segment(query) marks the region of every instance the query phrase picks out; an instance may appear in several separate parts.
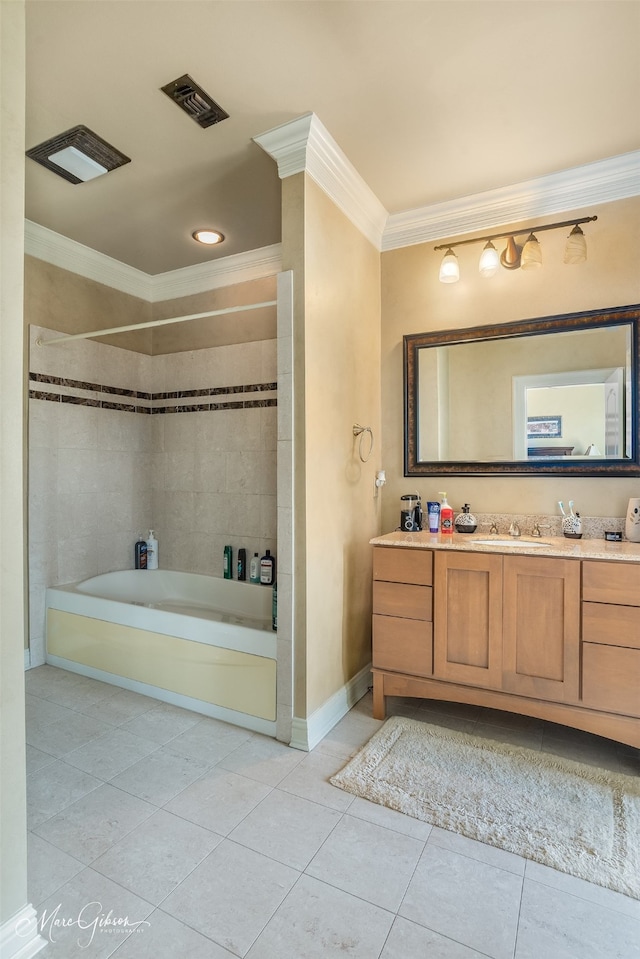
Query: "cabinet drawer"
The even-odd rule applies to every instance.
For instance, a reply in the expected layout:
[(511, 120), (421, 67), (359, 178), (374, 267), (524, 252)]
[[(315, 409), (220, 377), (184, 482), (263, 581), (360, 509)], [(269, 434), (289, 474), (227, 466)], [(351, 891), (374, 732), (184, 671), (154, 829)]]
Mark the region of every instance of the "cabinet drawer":
[(583, 641), (585, 642), (640, 649), (640, 607), (584, 602), (583, 607)]
[(583, 600), (588, 601), (634, 606), (640, 606), (640, 564), (631, 564), (616, 562), (610, 562), (584, 561), (583, 566)]
[(373, 668), (405, 673), (418, 676), (432, 676), (432, 624), (428, 622), (389, 616), (373, 615)]
[(432, 617), (432, 587), (373, 581), (373, 612), (377, 614), (400, 617), (415, 620), (423, 620), (430, 621)]
[(373, 579), (377, 580), (430, 586), (432, 582), (433, 568), (433, 556), (432, 551), (420, 548), (396, 547), (374, 547), (373, 556)]
[(583, 643), (583, 676), (582, 699), (584, 705), (592, 708), (629, 716), (640, 717), (640, 650), (589, 643)]

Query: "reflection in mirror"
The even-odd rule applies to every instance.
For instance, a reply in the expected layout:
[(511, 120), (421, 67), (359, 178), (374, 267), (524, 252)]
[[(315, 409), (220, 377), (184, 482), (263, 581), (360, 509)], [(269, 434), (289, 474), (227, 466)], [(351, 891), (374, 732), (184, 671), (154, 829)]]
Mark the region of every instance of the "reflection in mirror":
[(406, 476), (446, 473), (541, 473), (633, 475), (640, 473), (638, 456), (637, 354), (639, 307), (625, 308), (539, 319), (490, 327), (405, 336), (405, 472)]

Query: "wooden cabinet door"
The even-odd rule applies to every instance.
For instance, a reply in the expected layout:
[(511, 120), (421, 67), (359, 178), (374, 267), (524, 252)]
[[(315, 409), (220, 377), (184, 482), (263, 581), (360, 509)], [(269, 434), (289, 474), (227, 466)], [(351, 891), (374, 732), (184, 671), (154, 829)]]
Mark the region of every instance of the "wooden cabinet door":
[(528, 556), (505, 556), (503, 571), (504, 584), (503, 633), (503, 690), (531, 697), (561, 702), (578, 702), (579, 686), (580, 600), (580, 565), (577, 561)]
[(490, 688), (500, 688), (502, 668), (501, 656), (502, 616), (502, 556), (491, 554), (435, 551), (434, 598), (434, 676), (443, 680)]

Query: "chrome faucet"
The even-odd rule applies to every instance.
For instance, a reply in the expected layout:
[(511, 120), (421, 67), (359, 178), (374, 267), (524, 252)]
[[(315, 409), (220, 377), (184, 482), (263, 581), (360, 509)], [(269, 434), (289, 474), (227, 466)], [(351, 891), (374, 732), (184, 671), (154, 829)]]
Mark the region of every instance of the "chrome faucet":
[(499, 532), (496, 522), (495, 521), (491, 523), (489, 531), (490, 534), (498, 534)]
[(517, 522), (512, 522), (509, 529), (509, 535), (513, 537), (519, 537), (521, 534), (520, 528)]

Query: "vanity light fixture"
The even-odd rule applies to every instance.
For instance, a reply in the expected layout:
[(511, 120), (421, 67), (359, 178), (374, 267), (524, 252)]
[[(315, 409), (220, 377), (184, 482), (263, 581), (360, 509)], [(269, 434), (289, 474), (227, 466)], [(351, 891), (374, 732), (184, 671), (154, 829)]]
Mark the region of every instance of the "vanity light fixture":
[(575, 225), (568, 238), (565, 246), (564, 261), (565, 264), (572, 264), (586, 261), (587, 257), (587, 251), (586, 240), (583, 232), (579, 226)]
[(448, 248), (440, 267), (439, 278), (442, 283), (453, 283), (458, 281), (459, 277), (459, 269), (458, 258), (451, 248)]
[(224, 241), (225, 237), (221, 232), (209, 229), (200, 229), (202, 230), (197, 230), (192, 233), (192, 237), (198, 242), (207, 245), (215, 245)]
[(539, 241), (532, 232), (529, 236), (522, 250), (521, 261), (521, 269), (528, 270), (538, 268), (542, 266), (542, 253)]
[[(484, 277), (494, 276), (497, 271), (498, 264), (509, 270), (523, 269), (528, 270), (538, 268), (542, 265), (542, 254), (541, 245), (536, 234), (545, 231), (573, 227), (568, 237), (564, 255), (564, 263), (571, 264), (583, 262), (587, 259), (586, 246), (586, 239), (579, 225), (597, 220), (595, 215), (560, 222), (498, 233), (470, 239), (444, 243), (434, 247), (435, 251), (444, 250), (445, 252), (440, 268), (439, 278), (442, 283), (453, 283), (459, 279), (459, 266), (454, 247), (475, 243), (485, 243), (479, 262), (479, 272)], [(505, 249), (499, 255), (492, 242), (498, 239), (506, 239)], [(522, 247), (516, 243), (515, 237), (527, 234), (527, 240)]]
[(492, 277), (498, 270), (500, 264), (500, 260), (498, 252), (492, 242), (488, 241), (482, 252), (479, 263), (479, 271), (482, 277)]

